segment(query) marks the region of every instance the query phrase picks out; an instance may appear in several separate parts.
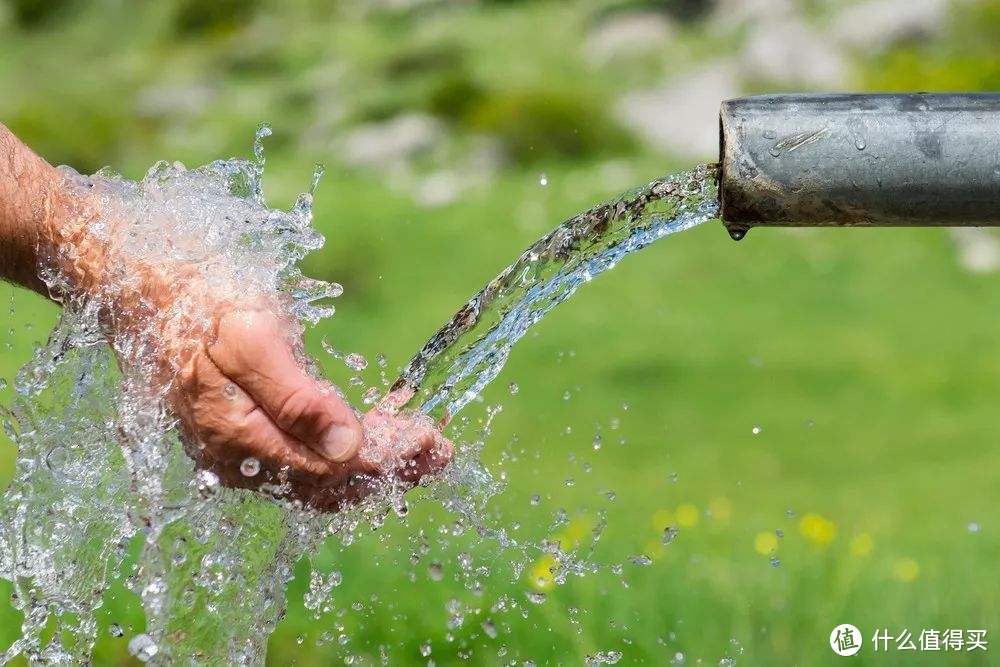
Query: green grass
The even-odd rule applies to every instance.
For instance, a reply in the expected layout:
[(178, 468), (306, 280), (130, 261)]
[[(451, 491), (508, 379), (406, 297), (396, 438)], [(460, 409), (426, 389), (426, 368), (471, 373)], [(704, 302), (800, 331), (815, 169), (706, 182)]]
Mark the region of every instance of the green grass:
[[(497, 521), (525, 540), (547, 538), (554, 511), (564, 507), (579, 527), (607, 511), (608, 527), (595, 552), (599, 563), (625, 565), (556, 586), (542, 606), (528, 603), (529, 576), (515, 577), (495, 544), (462, 537), (441, 545), (434, 539), (443, 514), (429, 502), (417, 503), (408, 518), (346, 547), (329, 544), (317, 558), (321, 568), (343, 571), (334, 613), (314, 620), (302, 606), (306, 564), (289, 591), (289, 612), (270, 641), (273, 664), (326, 665), (353, 653), (377, 663), (380, 645), (389, 646), (394, 665), (423, 662), (418, 646), (429, 640), (436, 664), (450, 664), (469, 650), (473, 664), (526, 660), (572, 664), (597, 650), (621, 650), (627, 663), (663, 664), (680, 651), (690, 664), (715, 664), (727, 654), (742, 664), (824, 664), (836, 658), (826, 646), (831, 628), (849, 621), (871, 635), (875, 628), (1000, 628), (999, 525), (1000, 418), (995, 407), (1000, 391), (1000, 275), (975, 276), (960, 270), (948, 234), (939, 230), (754, 230), (734, 244), (713, 222), (645, 250), (581, 291), (523, 340), (485, 400), (504, 403), (485, 457), (509, 485), (491, 506)], [(51, 150), (52, 159), (110, 160), (134, 177), (156, 158), (178, 156), (194, 164), (247, 146), (256, 120), (272, 120), (279, 132), (268, 161), (270, 195), (284, 203), (308, 182), (312, 159), (337, 162), (326, 148), (301, 143), (313, 111), (284, 103), (309, 77), (295, 77), (333, 51), (356, 56), (348, 81), (376, 81), (373, 57), (458, 33), (471, 76), (519, 91), (583, 76), (579, 64), (564, 61), (570, 11), (558, 3), (499, 3), (430, 18), (417, 29), (380, 17), (330, 27), (339, 38), (328, 43), (319, 29), (283, 45), (268, 37), (238, 49), (226, 25), (198, 40), (152, 36), (170, 21), (151, 8), (122, 41), (105, 90), (89, 70), (75, 78), (62, 74), (68, 55), (51, 55), (37, 67), (59, 78), (29, 77), (25, 66), (53, 34), (66, 38), (68, 53), (88, 53), (122, 18), (102, 28), (89, 11), (15, 40), (0, 64), (0, 81), (21, 83), (17, 95), (0, 102), (12, 127)], [(621, 183), (606, 180), (603, 157), (551, 155), (505, 168), (496, 182), (440, 209), (420, 209), (376, 174), (331, 168), (318, 193), (316, 225), (327, 235), (327, 247), (306, 261), (310, 273), (346, 285), (336, 317), (309, 332), (308, 343), (333, 381), (345, 382), (348, 369), (318, 351), (320, 339), (401, 365), (453, 311), (522, 249), (560, 220), (629, 186), (685, 166), (630, 148), (622, 158), (631, 175)], [(171, 76), (196, 78), (221, 61), (266, 62), (254, 49), (277, 59), (277, 71), (224, 70), (223, 94), (200, 118), (184, 120), (172, 134), (157, 121), (136, 120), (127, 102), (144, 78), (172, 66)], [(18, 290), (0, 374), (9, 380), (53, 324), (56, 308)], [(143, 624), (135, 597), (117, 589), (100, 612), (102, 623), (123, 622), (127, 636), (117, 640), (102, 629), (97, 663), (125, 662), (127, 638)], [(360, 89), (359, 118), (371, 105), (420, 105), (425, 98), (419, 82), (380, 93)], [(858, 662), (940, 664), (942, 655), (890, 653), (887, 660), (865, 648)], [(489, 571), (477, 596), (455, 560), (464, 549)], [(602, 71), (586, 83), (586, 95), (612, 96), (618, 82)], [(416, 567), (410, 563), (409, 539), (423, 529), (433, 549)], [(0, 605), (0, 645), (16, 638), (18, 620), (5, 603)], [(446, 628), (450, 599), (472, 608), (461, 628)], [(58, 102), (61, 81), (82, 105), (81, 120)], [(778, 530), (777, 567), (754, 547)], [(947, 656), (948, 664), (987, 664), (989, 652)], [(678, 537), (658, 547), (664, 520), (683, 520)], [(0, 463), (1, 480), (12, 475), (13, 447), (4, 440)], [(802, 533), (802, 519), (813, 513), (826, 519), (812, 539)], [(445, 580), (431, 581), (426, 564), (442, 560)], [(628, 558), (645, 552), (655, 560), (648, 568), (632, 565)], [(498, 624), (498, 638), (489, 638), (480, 625), (488, 616)], [(518, 606), (489, 611), (505, 595)], [(305, 21), (299, 8), (277, 24)], [(605, 442), (597, 452), (590, 443), (599, 427)]]

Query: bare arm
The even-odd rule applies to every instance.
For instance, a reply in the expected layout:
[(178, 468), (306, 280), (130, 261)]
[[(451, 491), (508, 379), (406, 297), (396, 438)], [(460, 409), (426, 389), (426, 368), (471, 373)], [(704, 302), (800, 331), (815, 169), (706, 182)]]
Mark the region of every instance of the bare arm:
[(37, 248), (45, 241), (45, 231), (54, 215), (54, 209), (62, 195), (61, 178), (57, 170), (29, 149), (2, 124), (0, 124), (0, 277), (43, 294), (47, 291), (38, 276)]
[[(101, 213), (87, 193), (66, 184), (62, 174), (20, 142), (7, 128), (0, 124), (0, 277), (48, 296), (48, 290), (38, 274), (40, 264), (53, 265), (65, 279), (69, 290), (102, 300), (112, 344), (139, 334), (152, 345), (115, 345), (121, 363), (127, 367), (141, 360), (128, 358), (127, 349), (152, 350), (154, 378), (168, 389), (166, 396), (189, 441), (202, 445), (190, 449), (198, 465), (214, 470), (230, 485), (252, 487), (286, 477), (292, 482), (291, 495), (319, 507), (334, 509), (358, 495), (360, 488), (345, 483), (358, 474), (380, 474), (386, 456), (411, 462), (396, 472), (409, 482), (446, 464), (452, 448), (426, 420), (397, 417), (389, 399), (360, 419), (327, 382), (314, 378), (298, 361), (295, 352), (300, 343), (286, 315), (266, 298), (243, 299), (217, 293), (188, 266), (156, 258), (137, 261), (117, 247), (114, 234), (98, 235), (90, 224)], [(250, 455), (260, 460), (262, 473), (249, 479), (239, 473), (240, 462)], [(204, 323), (198, 335), (192, 335), (191, 322)], [(185, 309), (170, 308), (178, 298), (184, 298)]]

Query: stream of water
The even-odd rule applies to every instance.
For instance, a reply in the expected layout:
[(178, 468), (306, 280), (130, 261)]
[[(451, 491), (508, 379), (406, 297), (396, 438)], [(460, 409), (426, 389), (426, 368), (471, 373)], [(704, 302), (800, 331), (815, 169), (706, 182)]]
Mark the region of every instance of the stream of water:
[[(214, 473), (193, 470), (178, 425), (166, 405), (167, 388), (153, 384), (142, 354), (157, 332), (142, 331), (125, 346), (109, 347), (101, 320), (102, 296), (66, 297), (58, 325), (15, 379), (16, 398), (2, 410), (3, 427), (18, 449), (16, 474), (0, 501), (0, 576), (13, 584), (12, 605), (24, 615), (20, 637), (0, 657), (5, 662), (21, 654), (34, 664), (81, 664), (90, 660), (98, 634), (97, 613), (107, 596), (124, 588), (141, 601), (147, 625), (127, 638), (130, 652), (141, 661), (162, 664), (261, 664), (268, 637), (285, 610), (285, 591), (296, 563), (330, 537), (349, 544), (361, 528), (377, 529), (390, 511), (404, 517), (408, 510), (399, 490), (391, 485), (355, 508), (333, 516), (255, 493), (224, 488)], [(191, 170), (177, 163), (158, 163), (137, 183), (107, 171), (85, 177), (66, 169), (67, 178), (98, 196), (106, 219), (94, 222), (94, 234), (108, 233), (110, 217), (130, 222), (107, 243), (120, 243), (131, 255), (178, 263), (219, 288), (283, 295), (289, 317), (304, 327), (332, 315), (330, 300), (340, 294), (339, 286), (303, 277), (297, 264), (324, 241), (311, 224), (312, 192), (304, 193), (288, 212), (267, 207), (261, 189), (264, 127), (258, 136), (253, 159), (220, 160)], [(462, 308), (416, 355), (395, 385), (416, 391), (407, 408), (423, 410), (445, 423), (497, 376), (515, 344), (527, 329), (586, 282), (651, 242), (717, 216), (715, 172), (703, 165), (690, 172), (664, 178), (573, 218), (536, 242)], [(453, 435), (459, 445), (454, 463), (430, 485), (426, 496), (505, 549), (546, 550), (562, 572), (588, 569), (559, 546), (520, 544), (486, 518), (486, 505), (502, 486), (478, 460), (490, 429), (487, 422)], [(322, 609), (342, 575), (313, 572), (306, 608)], [(67, 279), (53, 263), (42, 276), (57, 293)]]
[(408, 405), (446, 422), (479, 394), (500, 373), (517, 341), (552, 309), (573, 295), (579, 287), (616, 266), (623, 258), (668, 235), (686, 230), (718, 216), (718, 206), (714, 166), (702, 165), (693, 170), (656, 180), (616, 199), (597, 206), (564, 222), (532, 245), (464, 305), (418, 352), (393, 387), (415, 391)]

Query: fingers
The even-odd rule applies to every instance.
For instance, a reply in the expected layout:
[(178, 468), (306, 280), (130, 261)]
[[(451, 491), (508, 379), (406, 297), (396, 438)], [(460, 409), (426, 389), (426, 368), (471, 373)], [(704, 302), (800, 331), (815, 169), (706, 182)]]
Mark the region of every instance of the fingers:
[(181, 374), (178, 395), (175, 399), (175, 407), (185, 426), (185, 430), (203, 446), (199, 458), (206, 467), (211, 467), (231, 481), (252, 483), (254, 487), (262, 480), (243, 480), (229, 473), (239, 474), (240, 465), (245, 458), (252, 456), (261, 461), (261, 470), (277, 475), (283, 471), (299, 476), (320, 477), (338, 474), (342, 466), (331, 462), (278, 428), (249, 395), (227, 378), (205, 354), (196, 354)]
[(219, 322), (216, 340), (208, 349), (208, 355), (224, 375), (229, 377), (255, 400), (279, 429), (311, 448), (330, 461), (343, 462), (355, 457), (362, 442), (361, 426), (351, 408), (330, 388), (309, 375), (295, 358), (280, 321), (269, 312), (259, 311), (234, 311), (223, 316)]
[[(393, 414), (404, 397), (394, 394), (364, 417), (364, 430), (351, 409), (334, 392), (306, 373), (296, 359), (277, 319), (263, 311), (245, 311), (229, 314), (220, 321), (216, 343), (195, 353), (180, 373), (172, 401), (187, 433), (202, 446), (194, 455), (200, 466), (214, 470), (227, 485), (265, 490), (271, 494), (298, 500), (316, 509), (337, 510), (389, 485), (414, 486), (423, 476), (439, 471), (451, 460), (452, 448), (428, 418)], [(338, 438), (349, 441), (331, 452), (327, 441)], [(253, 456), (261, 465), (240, 468), (246, 458)], [(348, 436), (330, 436), (338, 429), (347, 429)]]

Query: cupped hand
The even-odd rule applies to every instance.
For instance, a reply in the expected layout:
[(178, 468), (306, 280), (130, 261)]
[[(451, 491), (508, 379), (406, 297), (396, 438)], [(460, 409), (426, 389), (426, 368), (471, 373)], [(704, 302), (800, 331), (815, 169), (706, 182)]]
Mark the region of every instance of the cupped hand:
[(391, 395), (360, 419), (333, 386), (310, 375), (295, 354), (297, 346), (288, 323), (267, 308), (225, 305), (212, 318), (215, 328), (187, 351), (168, 397), (191, 446), (189, 450), (199, 466), (215, 471), (225, 485), (266, 490), (275, 495), (299, 500), (316, 509), (337, 510), (360, 499), (387, 478), (405, 486), (415, 485), (422, 476), (441, 470), (451, 458), (452, 447), (427, 417), (409, 417), (395, 412), (403, 397)]

